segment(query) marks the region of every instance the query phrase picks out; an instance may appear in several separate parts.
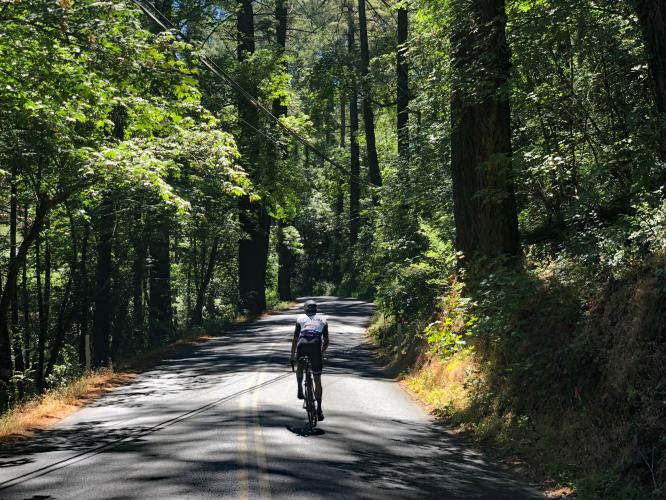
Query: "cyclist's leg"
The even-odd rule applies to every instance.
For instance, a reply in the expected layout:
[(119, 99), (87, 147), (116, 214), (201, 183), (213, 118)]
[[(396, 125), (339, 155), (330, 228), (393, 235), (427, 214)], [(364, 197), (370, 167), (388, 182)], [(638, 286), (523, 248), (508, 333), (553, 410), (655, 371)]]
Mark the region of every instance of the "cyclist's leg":
[(323, 390), (321, 380), (321, 373), (313, 375), (314, 379), (315, 389), (315, 397), (320, 407), (323, 393)]
[(302, 385), (303, 379), (303, 368), (301, 364), (300, 363), (296, 371), (297, 387), (297, 398), (299, 399), (303, 399)]
[[(296, 376), (298, 388), (297, 395), (297, 399), (303, 399), (302, 385), (303, 379), (303, 364), (299, 362), (297, 363)], [(302, 343), (297, 346), (297, 360), (304, 355), (302, 347)]]

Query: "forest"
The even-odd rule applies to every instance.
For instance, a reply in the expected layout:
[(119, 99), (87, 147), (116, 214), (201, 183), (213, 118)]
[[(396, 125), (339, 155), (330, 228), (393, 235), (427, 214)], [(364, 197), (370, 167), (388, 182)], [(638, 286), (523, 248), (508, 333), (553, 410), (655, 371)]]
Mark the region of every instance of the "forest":
[[(191, 335), (220, 334), (234, 321), (255, 316), (304, 295), (360, 296), (377, 304), (376, 322), (369, 332), (388, 360), (410, 375), (417, 392), (449, 391), (433, 405), (436, 416), (535, 465), (536, 474), (573, 487), (582, 498), (659, 498), (666, 493), (666, 54), (666, 4), (660, 0), (212, 0), (3, 0), (0, 4), (0, 402), (2, 412), (95, 370), (115, 365)], [(435, 372), (459, 374), (443, 381)]]

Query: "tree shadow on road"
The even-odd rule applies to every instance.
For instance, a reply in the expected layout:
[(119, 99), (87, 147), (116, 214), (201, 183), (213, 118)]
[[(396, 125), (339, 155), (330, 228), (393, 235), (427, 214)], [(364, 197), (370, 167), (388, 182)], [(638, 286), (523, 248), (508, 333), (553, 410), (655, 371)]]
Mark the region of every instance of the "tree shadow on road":
[[(262, 404), (251, 415), (241, 411), (236, 404), (224, 404), (248, 392), (241, 389), (224, 398), (195, 407), (187, 402), (188, 388), (207, 389), (226, 382), (231, 373), (270, 370), (277, 381), (292, 375), (275, 359), (276, 343), (283, 338), (274, 332), (281, 324), (285, 329), (285, 353), (292, 333), (285, 328), (294, 322), (293, 314), (262, 320), (219, 341), (213, 341), (170, 360), (121, 389), (105, 395), (95, 404), (101, 412), (107, 406), (120, 409), (131, 405), (135, 417), (159, 415), (161, 423), (145, 425), (92, 419), (65, 427), (43, 431), (12, 449), (0, 449), (0, 471), (26, 465), (48, 452), (69, 452), (59, 456), (81, 458), (40, 476), (38, 483), (27, 480), (6, 491), (19, 495), (6, 498), (26, 498), (36, 494), (60, 496), (71, 489), (84, 470), (101, 469), (105, 472), (94, 477), (99, 492), (140, 492), (143, 497), (207, 496), (212, 497), (234, 496), (239, 466), (238, 436), (248, 434), (247, 442), (253, 445), (260, 425), (267, 457), (267, 474), (275, 497), (312, 498), (371, 498), (520, 499), (543, 498), (499, 467), (486, 462), (480, 453), (461, 444), (444, 426), (430, 421), (400, 420), (391, 415), (380, 416), (328, 408), (326, 421), (321, 423), (322, 434), (286, 447), (285, 443), (306, 435), (297, 431), (303, 423), (303, 413), (300, 407)], [(355, 329), (353, 335), (344, 335), (344, 325), (360, 329), (368, 322), (368, 305), (351, 303), (337, 309), (336, 320), (342, 330), (336, 331), (325, 374), (347, 374), (358, 378), (388, 380), (387, 375), (378, 367), (372, 352)], [(250, 452), (249, 475), (251, 487), (258, 479), (259, 459)], [(250, 390), (270, 390), (267, 385), (250, 386)]]
[[(174, 427), (157, 427), (147, 430), (139, 426), (130, 426), (110, 432), (105, 427), (91, 425), (63, 433), (50, 433), (50, 447), (45, 442), (26, 451), (35, 454), (45, 450), (78, 450), (90, 443), (107, 443), (108, 447), (90, 457), (108, 470), (108, 474), (99, 478), (99, 488), (113, 487), (113, 482), (121, 478), (125, 488), (150, 493), (156, 482), (162, 491), (182, 492), (191, 486), (192, 477), (197, 477), (198, 484), (224, 495), (228, 487), (220, 484), (220, 474), (227, 474), (233, 482), (239, 464), (236, 443), (240, 434), (260, 421), (268, 457), (266, 474), (273, 486), (275, 496), (373, 498), (434, 498), (521, 499), (542, 498), (499, 467), (486, 462), (481, 454), (460, 444), (445, 428), (433, 423), (395, 420), (389, 416), (380, 418), (329, 409), (327, 420), (323, 422), (317, 439), (304, 441), (304, 448), (290, 446), (290, 454), (284, 453), (284, 438), (307, 435), (296, 432), (302, 419), (300, 408), (264, 405), (255, 417), (227, 407), (216, 407), (182, 420)], [(31, 494), (56, 491), (48, 487), (63, 488), (60, 474), (46, 475), (41, 478), (39, 491), (30, 491), (28, 482), (23, 492)], [(144, 468), (144, 464), (167, 464), (161, 473), (159, 467)], [(252, 452), (249, 469), (255, 471), (258, 465), (252, 461)], [(68, 474), (76, 478), (76, 469)]]

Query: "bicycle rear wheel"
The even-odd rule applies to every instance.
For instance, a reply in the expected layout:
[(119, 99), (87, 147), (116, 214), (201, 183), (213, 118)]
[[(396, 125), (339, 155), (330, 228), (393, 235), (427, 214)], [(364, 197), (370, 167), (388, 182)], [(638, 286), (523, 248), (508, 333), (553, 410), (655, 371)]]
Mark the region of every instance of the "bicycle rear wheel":
[(305, 385), (306, 385), (305, 397), (306, 409), (308, 417), (308, 422), (311, 431), (317, 424), (317, 413), (315, 405), (315, 398), (314, 393), (313, 382), (311, 372), (307, 372)]

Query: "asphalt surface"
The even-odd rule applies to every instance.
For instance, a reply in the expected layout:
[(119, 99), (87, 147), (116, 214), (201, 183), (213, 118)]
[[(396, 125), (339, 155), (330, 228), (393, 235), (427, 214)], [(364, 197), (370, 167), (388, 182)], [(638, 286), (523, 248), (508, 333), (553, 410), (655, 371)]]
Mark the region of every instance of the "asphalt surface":
[(242, 327), (166, 361), (13, 449), (0, 449), (0, 499), (239, 498), (350, 498), (527, 499), (544, 497), (472, 449), (464, 447), (442, 427), (435, 423), (378, 365), (363, 337), (374, 306), (360, 301), (319, 296), (320, 310), (329, 317), (331, 343), (323, 374), (325, 420), (319, 424), (319, 434), (307, 435), (305, 412), (297, 399), (295, 378), (287, 361), (297, 310), (275, 315)]

